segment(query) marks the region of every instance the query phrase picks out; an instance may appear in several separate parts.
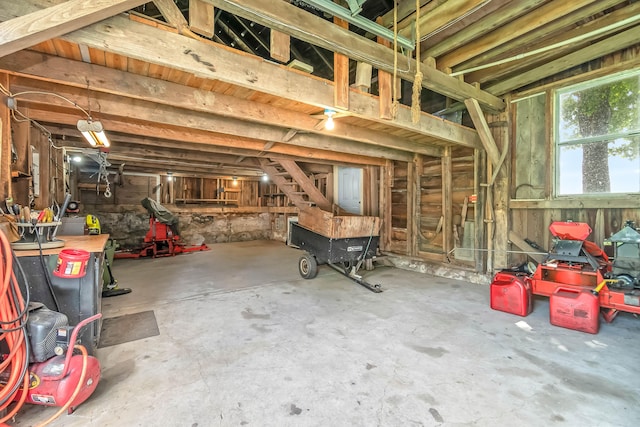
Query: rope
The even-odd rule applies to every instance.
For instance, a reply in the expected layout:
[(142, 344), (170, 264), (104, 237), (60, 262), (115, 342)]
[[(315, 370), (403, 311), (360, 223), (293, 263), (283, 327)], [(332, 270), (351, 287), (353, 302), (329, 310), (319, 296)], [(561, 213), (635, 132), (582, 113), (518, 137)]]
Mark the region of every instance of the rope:
[(392, 85), (393, 85), (392, 104), (391, 109), (392, 117), (394, 120), (397, 116), (399, 108), (399, 103), (397, 93), (397, 73), (398, 51), (397, 47), (398, 43), (397, 37), (398, 39), (397, 6), (397, 2), (398, 1), (394, 0), (394, 42), (393, 46), (394, 50), (394, 67)]
[(423, 75), (420, 69), (420, 4), (420, 0), (416, 0), (416, 19), (415, 23), (416, 27), (416, 72), (413, 84), (411, 112), (413, 123), (418, 123), (420, 119), (421, 107), (421, 95)]

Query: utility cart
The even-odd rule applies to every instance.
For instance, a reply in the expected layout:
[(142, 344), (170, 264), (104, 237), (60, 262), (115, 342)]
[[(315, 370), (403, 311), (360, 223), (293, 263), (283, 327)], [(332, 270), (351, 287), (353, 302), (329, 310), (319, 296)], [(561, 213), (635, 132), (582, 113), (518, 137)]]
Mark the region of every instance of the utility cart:
[(300, 275), (306, 279), (313, 279), (317, 274), (319, 265), (325, 264), (359, 284), (374, 292), (382, 292), (380, 285), (373, 285), (365, 281), (361, 276), (357, 274), (361, 267), (368, 264), (372, 266), (371, 260), (376, 256), (379, 240), (380, 221), (378, 217), (373, 217), (349, 215), (337, 215), (312, 207), (300, 212), (298, 222), (291, 223), (289, 243), (305, 251), (298, 264)]

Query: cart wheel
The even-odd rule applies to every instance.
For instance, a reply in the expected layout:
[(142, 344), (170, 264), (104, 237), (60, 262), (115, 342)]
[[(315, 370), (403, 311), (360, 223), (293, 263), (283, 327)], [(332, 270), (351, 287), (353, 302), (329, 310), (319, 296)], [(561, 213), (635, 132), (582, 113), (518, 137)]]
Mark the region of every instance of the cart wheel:
[(299, 272), (302, 277), (306, 279), (311, 279), (317, 276), (318, 268), (318, 264), (316, 258), (308, 254), (304, 254), (299, 260)]

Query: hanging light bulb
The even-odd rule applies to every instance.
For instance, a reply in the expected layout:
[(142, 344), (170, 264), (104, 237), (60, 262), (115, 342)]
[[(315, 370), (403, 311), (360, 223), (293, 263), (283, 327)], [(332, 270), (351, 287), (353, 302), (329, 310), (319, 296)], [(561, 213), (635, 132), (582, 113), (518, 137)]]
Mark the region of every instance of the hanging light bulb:
[(328, 109), (326, 109), (324, 113), (327, 117), (325, 124), (325, 129), (329, 130), (333, 130), (335, 126), (333, 118), (333, 116), (335, 113), (335, 111)]

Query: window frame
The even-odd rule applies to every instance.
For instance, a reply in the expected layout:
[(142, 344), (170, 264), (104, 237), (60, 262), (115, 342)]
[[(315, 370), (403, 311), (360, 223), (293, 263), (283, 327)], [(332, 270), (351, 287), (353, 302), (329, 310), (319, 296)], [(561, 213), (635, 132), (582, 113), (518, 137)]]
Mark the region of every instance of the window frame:
[[(560, 147), (583, 145), (606, 140), (612, 140), (623, 138), (640, 137), (640, 129), (627, 132), (618, 132), (592, 137), (566, 140), (560, 143), (560, 116), (561, 112), (560, 103), (560, 98), (564, 94), (588, 89), (633, 77), (640, 79), (640, 68), (630, 70), (627, 70), (602, 77), (592, 79), (553, 90), (553, 109), (552, 113), (553, 117), (553, 131), (552, 129), (553, 141), (552, 147), (554, 160), (552, 165), (553, 181), (553, 188), (552, 193), (554, 199), (573, 198), (619, 198), (628, 195), (640, 195), (640, 189), (636, 192), (583, 193), (565, 194), (559, 194), (560, 184)], [(638, 109), (640, 109), (640, 100)]]

